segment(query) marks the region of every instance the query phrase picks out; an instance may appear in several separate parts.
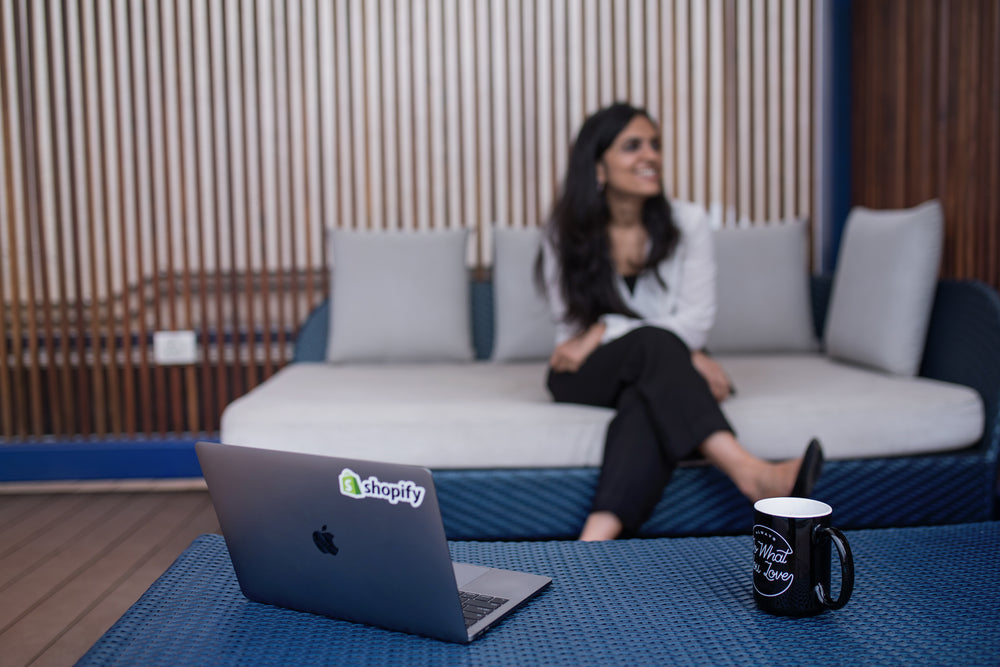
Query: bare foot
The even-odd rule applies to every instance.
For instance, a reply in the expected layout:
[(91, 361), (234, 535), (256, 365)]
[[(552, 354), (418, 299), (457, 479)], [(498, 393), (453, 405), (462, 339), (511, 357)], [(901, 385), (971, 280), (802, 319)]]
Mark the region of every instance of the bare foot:
[(747, 489), (740, 489), (753, 502), (764, 498), (789, 495), (793, 487), (803, 460), (800, 456), (795, 459), (774, 463), (765, 462), (758, 472), (751, 480), (751, 486)]
[(582, 541), (598, 541), (611, 540), (617, 538), (620, 534), (623, 528), (622, 522), (614, 513), (606, 511), (598, 511), (590, 514), (586, 521), (579, 538)]

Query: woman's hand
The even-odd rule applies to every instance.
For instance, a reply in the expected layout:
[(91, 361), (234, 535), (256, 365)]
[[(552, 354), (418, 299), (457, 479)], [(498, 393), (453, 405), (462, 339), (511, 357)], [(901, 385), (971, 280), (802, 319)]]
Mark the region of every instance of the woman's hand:
[(731, 381), (719, 363), (703, 352), (695, 350), (692, 354), (692, 362), (695, 368), (705, 379), (714, 398), (720, 402), (729, 397), (732, 392), (732, 386)]
[(552, 369), (558, 372), (576, 372), (593, 351), (600, 345), (605, 329), (604, 323), (598, 322), (582, 333), (565, 341), (557, 346), (550, 357), (549, 363)]

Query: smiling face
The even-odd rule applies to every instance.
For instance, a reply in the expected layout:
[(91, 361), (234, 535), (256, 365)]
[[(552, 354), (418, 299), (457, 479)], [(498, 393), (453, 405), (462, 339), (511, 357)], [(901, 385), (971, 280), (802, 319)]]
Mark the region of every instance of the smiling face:
[(637, 115), (626, 126), (601, 157), (597, 164), (596, 174), (598, 183), (603, 186), (609, 199), (639, 198), (644, 199), (658, 195), (662, 190), (661, 177), (662, 159), (660, 135), (659, 129), (645, 116)]

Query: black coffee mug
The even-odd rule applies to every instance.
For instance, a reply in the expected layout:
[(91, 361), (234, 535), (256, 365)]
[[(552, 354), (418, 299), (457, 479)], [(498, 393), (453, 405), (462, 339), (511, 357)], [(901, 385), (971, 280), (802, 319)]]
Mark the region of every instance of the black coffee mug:
[[(761, 609), (772, 614), (795, 616), (813, 615), (828, 609), (839, 609), (847, 603), (853, 590), (854, 572), (852, 552), (843, 533), (831, 525), (832, 508), (826, 503), (805, 498), (777, 497), (764, 499), (755, 503), (753, 535), (754, 545), (753, 580), (755, 601)], [(831, 543), (836, 548), (841, 566), (840, 595), (835, 599), (830, 597), (831, 568)]]

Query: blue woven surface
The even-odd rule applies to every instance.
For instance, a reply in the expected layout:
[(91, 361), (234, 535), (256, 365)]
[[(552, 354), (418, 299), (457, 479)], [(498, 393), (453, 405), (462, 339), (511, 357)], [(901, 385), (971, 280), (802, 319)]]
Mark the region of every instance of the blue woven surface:
[[(993, 467), (980, 455), (966, 453), (953, 455), (828, 461), (813, 495), (837, 508), (837, 520), (846, 528), (888, 527), (985, 521), (993, 518), (992, 501)], [(447, 535), (452, 539), (492, 539), (563, 538), (577, 535), (589, 509), (598, 476), (597, 468), (435, 471), (434, 477)], [(652, 515), (639, 532), (644, 535), (701, 535), (749, 533), (752, 516), (751, 505), (725, 476), (710, 466), (679, 467)]]
[(488, 543), (460, 542), (450, 544), (456, 560), (552, 575), (553, 585), (468, 647), (249, 602), (239, 591), (222, 537), (202, 535), (79, 662), (84, 665), (273, 664), (411, 665), (416, 664), (733, 664), (774, 665), (829, 664), (1000, 664), (1000, 522), (949, 526), (848, 532), (856, 561), (856, 584), (852, 601), (842, 610), (804, 619), (773, 617), (757, 610), (753, 602), (750, 569), (752, 550), (749, 536), (636, 540), (594, 544), (571, 542)]

